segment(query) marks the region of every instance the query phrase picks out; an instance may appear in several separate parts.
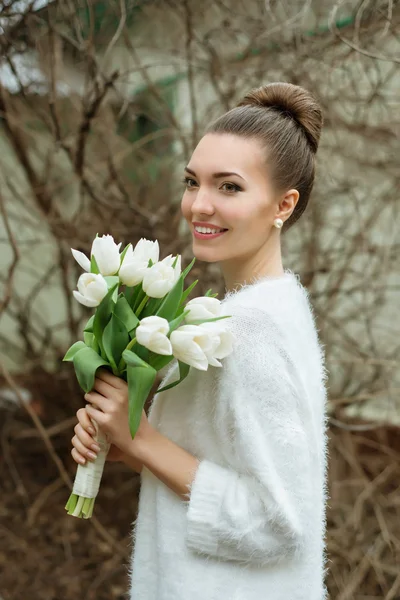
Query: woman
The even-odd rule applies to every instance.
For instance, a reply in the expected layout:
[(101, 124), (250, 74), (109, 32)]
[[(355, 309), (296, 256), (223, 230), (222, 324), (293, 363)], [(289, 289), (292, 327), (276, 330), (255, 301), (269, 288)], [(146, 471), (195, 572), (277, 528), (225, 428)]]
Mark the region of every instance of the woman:
[[(280, 233), (293, 225), (305, 210), (313, 184), (316, 154), (322, 125), (321, 107), (307, 90), (287, 83), (273, 83), (247, 93), (239, 105), (213, 122), (195, 149), (186, 168), (182, 212), (193, 234), (193, 253), (199, 260), (220, 263), (226, 287), (223, 309), (231, 318), (225, 321), (235, 337), (234, 352), (224, 359), (222, 369), (211, 367), (206, 372), (192, 369), (183, 384), (155, 396), (147, 419), (144, 411), (137, 437), (131, 440), (127, 423), (127, 385), (107, 372), (99, 371), (94, 391), (85, 396), (89, 405), (79, 411), (72, 453), (78, 463), (94, 458), (89, 417), (98, 422), (113, 444), (109, 459), (122, 460), (142, 475), (138, 516), (134, 531), (135, 544), (131, 570), (131, 600), (321, 600), (327, 596), (324, 584), (325, 559), (326, 445), (326, 370), (308, 294), (296, 275), (282, 266)], [(177, 378), (177, 361), (172, 362), (162, 385)]]

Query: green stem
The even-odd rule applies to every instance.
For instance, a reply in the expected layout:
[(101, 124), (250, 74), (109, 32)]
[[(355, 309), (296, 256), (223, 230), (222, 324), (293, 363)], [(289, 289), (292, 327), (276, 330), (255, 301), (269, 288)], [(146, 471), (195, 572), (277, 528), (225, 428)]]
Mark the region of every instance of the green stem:
[[(121, 359), (118, 366), (118, 370), (119, 374), (122, 372), (126, 365), (126, 364), (123, 358), (121, 358)], [(134, 337), (128, 344), (125, 349), (126, 350), (130, 350), (136, 342), (136, 337)]]
[(134, 337), (128, 344), (126, 348), (124, 349), (126, 350), (130, 350), (136, 342), (136, 337)]
[(139, 316), (146, 304), (149, 299), (149, 296), (147, 295), (145, 295), (136, 312), (136, 316), (139, 317)]

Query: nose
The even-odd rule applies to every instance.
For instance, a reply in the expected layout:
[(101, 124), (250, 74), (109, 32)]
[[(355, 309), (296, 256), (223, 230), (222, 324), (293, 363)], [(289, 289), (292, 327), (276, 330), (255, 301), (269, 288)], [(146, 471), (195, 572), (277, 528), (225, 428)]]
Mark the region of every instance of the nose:
[(214, 209), (210, 193), (204, 188), (200, 187), (195, 195), (191, 206), (192, 214), (195, 215), (205, 214), (210, 215), (214, 213)]

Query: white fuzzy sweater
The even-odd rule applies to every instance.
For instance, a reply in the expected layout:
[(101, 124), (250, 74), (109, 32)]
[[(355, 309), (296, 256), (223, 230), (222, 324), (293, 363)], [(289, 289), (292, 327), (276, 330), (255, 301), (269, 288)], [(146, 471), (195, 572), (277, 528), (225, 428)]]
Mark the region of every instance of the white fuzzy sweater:
[[(307, 290), (302, 286), (298, 275), (287, 269), (282, 277), (264, 277), (227, 294), (222, 301), (224, 313), (233, 316), (223, 322), (230, 327), (236, 340), (233, 353), (224, 359), (222, 368), (211, 367), (205, 372), (192, 368), (186, 380), (174, 388), (156, 395), (149, 413), (150, 424), (201, 461), (192, 484), (188, 501), (184, 501), (144, 467), (142, 472), (138, 516), (133, 529), (134, 550), (130, 572), (130, 600), (322, 600), (327, 597), (324, 582), (326, 559), (324, 546), (327, 459), (326, 430), (326, 373), (323, 348), (320, 343)], [(162, 385), (179, 378), (175, 360), (169, 367)]]

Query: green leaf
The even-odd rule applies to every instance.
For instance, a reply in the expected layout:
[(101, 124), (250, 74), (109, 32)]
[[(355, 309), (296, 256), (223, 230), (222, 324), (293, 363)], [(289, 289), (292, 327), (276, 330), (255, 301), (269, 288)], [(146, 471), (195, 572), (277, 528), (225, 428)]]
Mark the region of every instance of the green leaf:
[(91, 263), (90, 272), (94, 274), (98, 274), (100, 273), (98, 265), (94, 255), (91, 255)]
[(113, 310), (114, 304), (113, 296), (118, 286), (118, 282), (112, 287), (110, 288), (107, 294), (97, 308), (96, 312), (94, 316), (93, 327), (93, 332), (98, 343), (100, 347), (102, 353), (104, 353), (104, 348), (102, 343), (102, 339), (104, 330), (110, 319)]
[(122, 357), (128, 366), (139, 367), (149, 367), (149, 364), (138, 356), (136, 353), (131, 350), (124, 350), (123, 354), (122, 352)]
[(198, 282), (198, 280), (196, 280), (185, 290), (184, 290), (181, 301), (181, 305), (185, 302), (187, 298)]
[(179, 312), (179, 315), (182, 311), (180, 309), (180, 305), (182, 301), (183, 289), (183, 282), (185, 278), (190, 271), (196, 259), (194, 257), (191, 262), (181, 274), (178, 280), (175, 285), (172, 289), (165, 297), (161, 305), (156, 314), (158, 316), (165, 318), (170, 321), (176, 317)]
[(211, 288), (203, 295), (211, 297), (217, 297), (218, 295), (218, 293), (212, 294), (211, 291), (212, 293), (212, 288)]
[(118, 371), (118, 366), (123, 352), (129, 342), (129, 336), (126, 328), (119, 318), (112, 314), (111, 318), (104, 330), (102, 340), (103, 345), (106, 356), (113, 369), (115, 375)]
[(120, 265), (122, 265), (123, 261), (128, 250), (132, 245), (130, 242), (124, 249), (120, 256)]
[(84, 331), (87, 332), (93, 332), (93, 327), (94, 317), (94, 313), (89, 319), (86, 324), (84, 328)]
[(136, 435), (138, 429), (141, 421), (143, 408), (146, 401), (151, 390), (157, 374), (156, 370), (130, 350), (125, 350), (122, 356), (127, 364), (128, 398), (129, 396), (129, 426), (132, 438)]
[(193, 258), (193, 260), (191, 262), (181, 274), (182, 279), (186, 279), (185, 278), (188, 274), (192, 268), (195, 262), (196, 258)]
[(187, 310), (185, 311), (169, 323), (169, 333), (170, 333), (176, 329), (181, 323), (184, 319), (186, 315), (191, 311)]
[(74, 355), (73, 362), (78, 382), (81, 388), (87, 393), (92, 390), (97, 369), (102, 366), (110, 366), (107, 360), (102, 358), (91, 348), (86, 346), (81, 349)]
[(137, 296), (141, 288), (141, 284), (137, 284), (136, 286), (130, 287), (126, 287), (124, 293), (124, 295), (127, 300), (129, 305), (133, 308), (135, 304)]
[(190, 370), (190, 365), (189, 365), (178, 360), (180, 377), (179, 379), (163, 387), (164, 388), (157, 389), (156, 393), (161, 393), (159, 392), (165, 391), (174, 387), (183, 381), (187, 376)]
[(148, 302), (141, 315), (141, 319), (146, 317), (149, 316), (156, 314), (164, 299), (165, 298), (151, 298)]
[(96, 352), (98, 353), (99, 351), (99, 346), (95, 337), (93, 333), (84, 331), (84, 340), (85, 344), (91, 348)]
[(113, 311), (115, 315), (124, 325), (126, 329), (131, 334), (136, 328), (139, 323), (139, 320), (136, 316), (128, 302), (125, 296), (122, 293), (118, 298), (115, 306)]
[(114, 288), (113, 301), (116, 302), (118, 297), (118, 284), (116, 288), (115, 285), (119, 283), (119, 277), (115, 275), (111, 276), (105, 276), (104, 279), (105, 279), (107, 283), (108, 289)]
[(151, 366), (158, 371), (159, 371), (172, 361), (175, 357), (172, 355), (160, 355), (156, 353), (150, 351), (149, 355), (149, 359), (148, 361)]
[(175, 285), (165, 297), (161, 305), (156, 314), (156, 315), (164, 318), (170, 321), (174, 318), (178, 309), (181, 300), (183, 289), (183, 279), (181, 275)]
[(86, 345), (83, 341), (77, 341), (68, 349), (63, 359), (61, 360), (68, 362), (72, 362), (75, 355), (78, 351), (87, 346)]
[(190, 324), (197, 325), (204, 323), (217, 321), (228, 318), (231, 318), (231, 315), (226, 315), (218, 317), (202, 320), (194, 320), (190, 322)]
[(138, 293), (137, 293), (134, 305), (131, 305), (133, 309), (134, 313), (138, 309), (143, 299), (145, 298), (146, 294), (143, 289), (142, 286), (142, 284), (138, 285), (139, 289)]
[(137, 343), (133, 346), (133, 350), (143, 361), (148, 362), (149, 358), (149, 350), (143, 346)]

